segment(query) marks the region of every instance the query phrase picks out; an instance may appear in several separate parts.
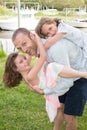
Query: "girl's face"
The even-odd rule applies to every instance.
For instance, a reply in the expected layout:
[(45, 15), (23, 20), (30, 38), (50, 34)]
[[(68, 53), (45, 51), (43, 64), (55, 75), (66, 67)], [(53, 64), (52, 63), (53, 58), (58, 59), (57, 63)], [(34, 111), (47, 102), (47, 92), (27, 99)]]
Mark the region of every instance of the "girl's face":
[(47, 23), (42, 26), (42, 34), (48, 37), (50, 37), (54, 36), (57, 32), (58, 28), (56, 24), (56, 22), (48, 24)]
[(17, 68), (17, 70), (19, 73), (27, 71), (28, 71), (32, 68), (30, 67), (31, 57), (29, 60), (29, 56), (27, 59), (26, 56), (20, 54), (16, 57), (15, 61), (14, 61)]

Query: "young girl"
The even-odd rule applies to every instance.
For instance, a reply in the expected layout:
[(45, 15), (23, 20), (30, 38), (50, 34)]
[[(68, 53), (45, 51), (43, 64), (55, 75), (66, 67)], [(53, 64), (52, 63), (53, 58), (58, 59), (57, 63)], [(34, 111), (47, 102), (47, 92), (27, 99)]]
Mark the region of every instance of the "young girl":
[[(5, 66), (5, 69), (3, 77), (3, 81), (6, 87), (10, 87), (8, 88), (14, 87), (18, 85), (22, 79), (23, 76), (23, 78), (28, 85), (30, 89), (38, 93), (43, 95), (43, 94), (47, 95), (46, 98), (46, 109), (48, 113), (50, 120), (50, 121), (54, 121), (55, 118), (57, 114), (57, 109), (59, 106), (60, 105), (58, 101), (58, 96), (63, 94), (66, 93), (73, 84), (73, 80), (74, 82), (77, 78), (84, 77), (82, 78), (87, 78), (87, 72), (81, 72), (74, 70), (71, 68), (66, 66), (60, 65), (54, 62), (47, 65), (48, 64), (45, 64), (46, 57), (46, 53), (40, 40), (38, 36), (35, 35), (35, 40), (38, 47), (40, 54), (40, 56), (33, 67), (33, 69), (30, 65), (31, 59), (30, 57), (26, 58), (24, 55), (16, 53), (13, 53), (8, 56)], [(76, 79), (72, 78), (75, 77), (76, 77)], [(57, 82), (57, 87), (56, 85)], [(53, 95), (48, 95), (51, 94)]]
[(87, 57), (87, 33), (82, 32), (81, 30), (68, 25), (61, 21), (57, 19), (54, 19), (46, 17), (45, 18), (41, 18), (35, 30), (38, 35), (42, 38), (46, 38), (51, 37), (45, 42), (49, 43), (44, 45), (47, 50), (52, 44), (53, 44), (62, 38), (68, 39), (69, 40), (78, 46), (82, 48), (84, 53), (85, 57)]

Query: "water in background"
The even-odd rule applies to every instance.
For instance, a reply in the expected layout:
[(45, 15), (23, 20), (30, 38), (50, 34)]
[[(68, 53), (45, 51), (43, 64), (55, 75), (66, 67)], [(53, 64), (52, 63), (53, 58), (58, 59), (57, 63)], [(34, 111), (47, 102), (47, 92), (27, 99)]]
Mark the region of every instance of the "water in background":
[(6, 39), (10, 39), (12, 37), (13, 31), (6, 31), (2, 30), (4, 31), (0, 31), (0, 38)]
[(87, 33), (87, 28), (78, 28), (81, 30)]

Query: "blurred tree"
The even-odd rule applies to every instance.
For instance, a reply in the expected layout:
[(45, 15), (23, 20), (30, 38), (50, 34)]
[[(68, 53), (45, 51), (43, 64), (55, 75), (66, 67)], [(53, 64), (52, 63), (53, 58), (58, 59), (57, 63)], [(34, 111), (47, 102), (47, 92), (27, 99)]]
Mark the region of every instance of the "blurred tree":
[[(21, 0), (21, 2), (34, 2), (32, 3), (37, 2), (41, 3), (39, 4), (42, 5), (42, 8), (55, 8), (59, 10), (62, 10), (64, 8), (78, 8), (84, 6), (86, 3), (87, 5), (87, 0), (79, 0), (79, 3), (78, 0)], [(13, 2), (13, 3), (18, 1), (16, 0), (0, 0), (0, 4), (4, 5), (5, 2)]]
[(3, 5), (3, 2), (5, 1), (1, 0), (0, 1), (0, 5)]
[[(84, 0), (79, 0), (79, 3), (78, 0), (46, 0), (42, 1), (44, 0), (39, 0), (39, 1), (42, 5), (42, 6), (50, 8), (54, 7), (55, 8), (59, 10), (62, 10), (64, 8), (78, 8), (85, 5), (85, 4)], [(87, 0), (86, 0), (86, 1), (87, 1)]]

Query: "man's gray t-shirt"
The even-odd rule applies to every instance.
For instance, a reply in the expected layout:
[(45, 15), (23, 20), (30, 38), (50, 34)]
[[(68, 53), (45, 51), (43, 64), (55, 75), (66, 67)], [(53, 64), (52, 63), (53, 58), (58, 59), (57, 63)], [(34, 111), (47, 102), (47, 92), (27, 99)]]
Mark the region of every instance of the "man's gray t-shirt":
[[(47, 62), (55, 62), (60, 64), (67, 65), (73, 68), (74, 69), (82, 71), (87, 71), (87, 59), (84, 57), (83, 50), (72, 42), (64, 38), (62, 38), (62, 39), (50, 47), (47, 51)], [(68, 88), (67, 90), (68, 86), (73, 86), (73, 82), (76, 80), (73, 78), (61, 78), (61, 80), (56, 84), (55, 88), (51, 89), (48, 89), (44, 90), (45, 94), (59, 93), (58, 92), (58, 91), (62, 91), (63, 87), (65, 90), (65, 87), (67, 92)], [(45, 38), (44, 41), (45, 43)], [(61, 95), (63, 94), (62, 92)]]

